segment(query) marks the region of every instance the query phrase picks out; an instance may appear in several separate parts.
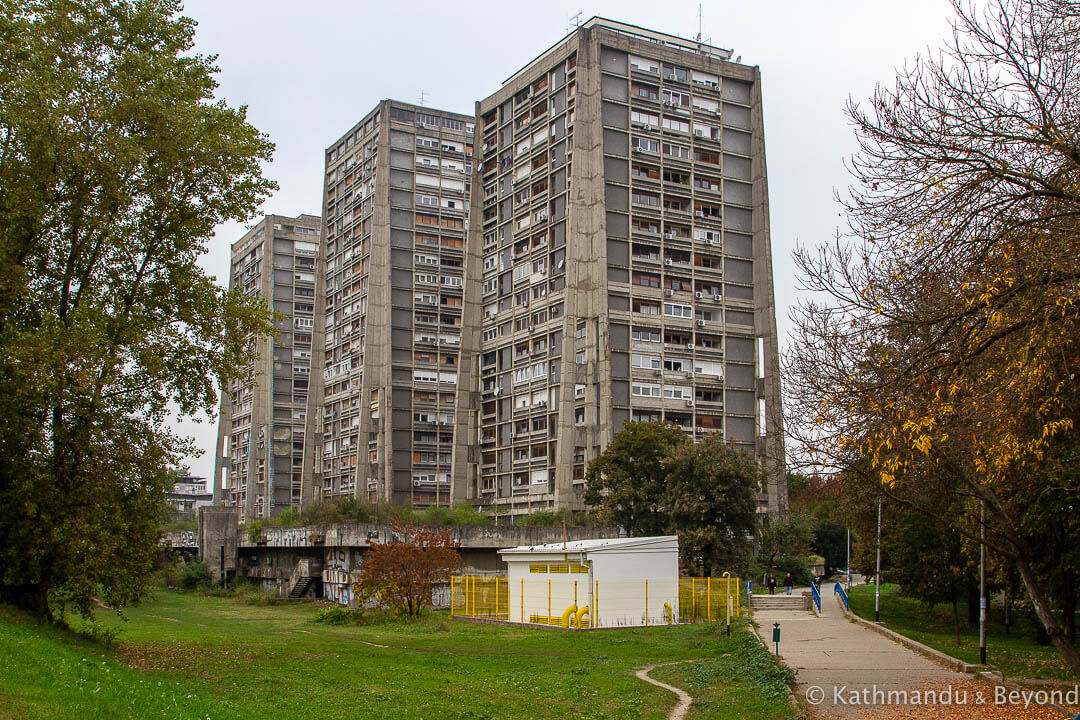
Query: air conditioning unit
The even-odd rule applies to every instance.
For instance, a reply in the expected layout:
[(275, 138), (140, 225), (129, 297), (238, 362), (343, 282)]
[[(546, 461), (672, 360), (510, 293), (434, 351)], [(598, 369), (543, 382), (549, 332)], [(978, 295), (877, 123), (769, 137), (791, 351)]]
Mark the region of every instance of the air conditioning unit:
[(700, 319), (696, 321), (697, 328), (698, 327), (705, 327), (705, 320)]
[(692, 343), (688, 343), (686, 347), (689, 350), (693, 350), (694, 348), (694, 344)]
[(712, 239), (708, 240), (708, 245), (719, 246), (721, 243), (721, 241), (717, 239)]
[(722, 302), (722, 296), (718, 294), (713, 296), (714, 303), (718, 303), (718, 304)]
[(699, 291), (697, 292), (695, 292), (695, 298), (698, 299), (702, 299), (703, 297), (703, 293)]
[(667, 266), (672, 266), (673, 262), (671, 259), (665, 259), (664, 261), (664, 265)]
[(669, 289), (665, 289), (664, 292), (664, 296), (667, 297), (672, 297), (673, 295), (673, 290)]
[(685, 403), (686, 407), (691, 407), (695, 404), (694, 403), (692, 399), (686, 399)]
[(694, 372), (692, 371), (687, 371), (686, 373), (686, 377), (689, 378), (693, 378), (694, 376)]
[(538, 407), (546, 407), (547, 405), (547, 400), (540, 400), (536, 403)]
[(637, 154), (639, 154), (643, 152), (641, 148), (637, 147), (632, 148), (632, 153)]

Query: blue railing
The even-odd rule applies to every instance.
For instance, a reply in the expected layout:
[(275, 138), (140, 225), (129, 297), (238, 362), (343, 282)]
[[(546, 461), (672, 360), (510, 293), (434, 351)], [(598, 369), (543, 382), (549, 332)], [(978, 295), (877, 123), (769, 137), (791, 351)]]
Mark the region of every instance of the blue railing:
[(818, 613), (822, 612), (821, 611), (821, 600), (820, 591), (817, 585), (811, 582), (811, 589), (814, 602), (817, 608)]
[(837, 582), (834, 588), (834, 593), (840, 596), (845, 608), (850, 611), (849, 599), (847, 594), (842, 584)]

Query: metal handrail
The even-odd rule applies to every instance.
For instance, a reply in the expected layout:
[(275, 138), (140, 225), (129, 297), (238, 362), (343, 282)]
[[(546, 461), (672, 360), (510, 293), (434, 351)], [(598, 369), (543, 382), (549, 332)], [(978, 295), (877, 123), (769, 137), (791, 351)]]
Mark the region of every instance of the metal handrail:
[(837, 582), (834, 588), (834, 593), (840, 596), (845, 608), (850, 611), (849, 599), (847, 594), (842, 584)]
[(811, 585), (811, 589), (814, 602), (817, 608), (818, 613), (822, 612), (821, 611), (821, 602), (820, 591), (817, 585), (812, 582)]

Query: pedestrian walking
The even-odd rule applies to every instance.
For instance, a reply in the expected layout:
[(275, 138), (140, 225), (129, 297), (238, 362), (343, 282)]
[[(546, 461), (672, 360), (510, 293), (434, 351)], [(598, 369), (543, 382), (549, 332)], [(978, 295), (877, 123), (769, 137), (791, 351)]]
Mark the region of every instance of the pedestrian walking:
[(774, 595), (777, 583), (776, 579), (774, 575), (770, 573), (767, 580), (767, 584), (769, 591), (769, 595)]
[(792, 594), (793, 584), (793, 580), (792, 576), (790, 572), (788, 572), (785, 578), (784, 583), (786, 594), (790, 596)]

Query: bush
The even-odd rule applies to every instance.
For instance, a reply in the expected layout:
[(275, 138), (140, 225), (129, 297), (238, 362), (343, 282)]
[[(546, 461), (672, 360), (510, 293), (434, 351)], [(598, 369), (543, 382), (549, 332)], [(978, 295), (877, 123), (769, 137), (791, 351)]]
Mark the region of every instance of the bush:
[(259, 520), (254, 520), (247, 525), (247, 536), (250, 542), (257, 543), (262, 535), (262, 522)]
[(555, 511), (538, 511), (522, 516), (515, 517), (514, 524), (529, 527), (559, 527), (565, 522), (567, 527), (583, 527), (591, 525), (589, 514), (582, 512), (574, 513), (565, 507)]
[(286, 507), (268, 521), (266, 525), (275, 526), (299, 526), (302, 522), (301, 514), (294, 507)]
[(362, 607), (352, 608), (339, 605), (319, 609), (313, 616), (313, 622), (332, 625), (353, 625), (360, 624), (363, 620), (365, 611)]
[(203, 560), (192, 560), (181, 563), (178, 580), (180, 588), (187, 590), (204, 589), (209, 588), (211, 581), (209, 570), (206, 564)]

